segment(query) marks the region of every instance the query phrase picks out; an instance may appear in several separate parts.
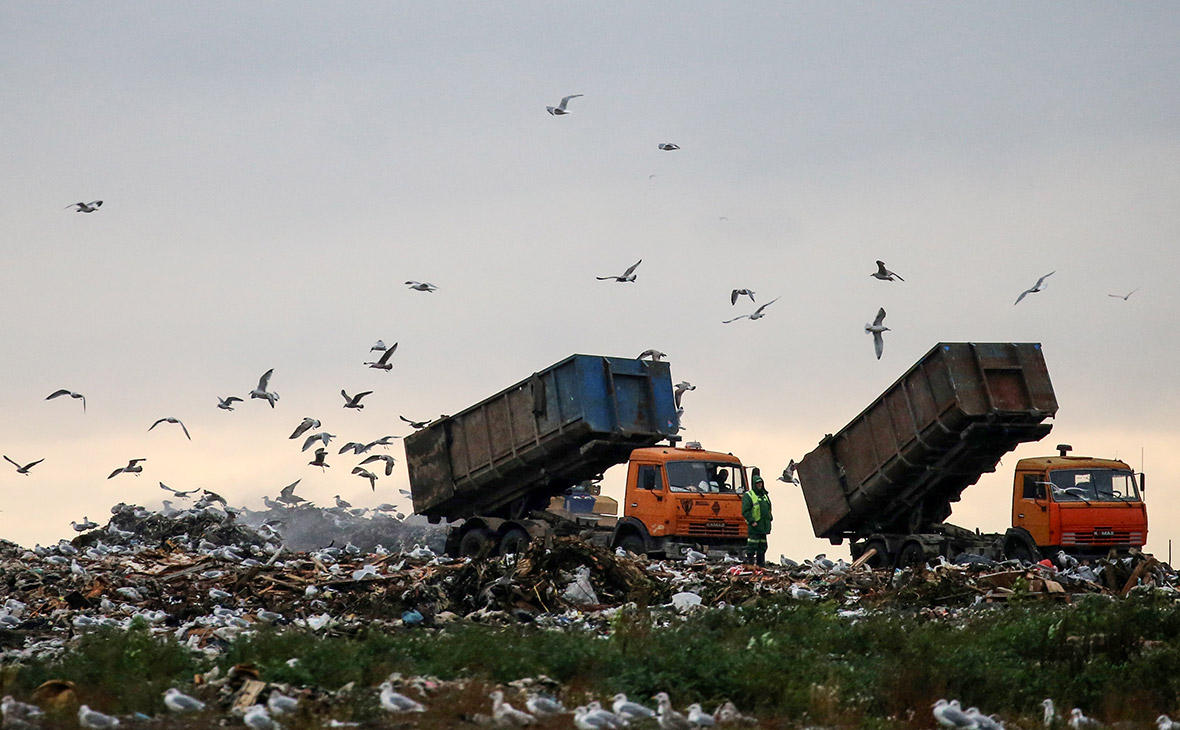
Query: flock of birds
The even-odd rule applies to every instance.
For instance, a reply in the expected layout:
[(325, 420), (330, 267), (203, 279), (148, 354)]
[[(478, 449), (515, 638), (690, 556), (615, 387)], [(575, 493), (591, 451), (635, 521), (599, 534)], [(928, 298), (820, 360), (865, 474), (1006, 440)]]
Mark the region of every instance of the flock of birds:
[[(963, 708), (958, 700), (939, 699), (933, 706), (932, 712), (935, 720), (940, 727), (950, 730), (1004, 730), (1004, 722), (996, 715), (985, 715), (976, 707)], [(1056, 730), (1067, 726), (1072, 730), (1100, 730), (1106, 726), (1097, 719), (1086, 716), (1080, 708), (1072, 708), (1068, 719), (1064, 719), (1058, 712), (1052, 698), (1042, 700), (1042, 723), (1046, 730)], [(1165, 714), (1157, 716), (1156, 723), (1157, 730), (1180, 730), (1180, 724), (1173, 721)]]

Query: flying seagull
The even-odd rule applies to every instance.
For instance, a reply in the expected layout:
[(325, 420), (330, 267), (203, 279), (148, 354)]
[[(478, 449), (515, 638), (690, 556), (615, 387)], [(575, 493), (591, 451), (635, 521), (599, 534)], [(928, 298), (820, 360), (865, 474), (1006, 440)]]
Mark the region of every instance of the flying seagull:
[(71, 391), (67, 389), (59, 389), (46, 397), (46, 400), (54, 399), (60, 396), (67, 395), (72, 398), (81, 400), (85, 413), (86, 409), (86, 402), (83, 394)]
[(317, 441), (321, 441), (323, 446), (326, 447), (332, 439), (336, 437), (336, 436), (325, 431), (325, 432), (316, 433), (311, 435), (306, 438), (301, 451), (306, 451), (313, 444)]
[(398, 343), (395, 343), (386, 350), (383, 346), (383, 351), (378, 360), (371, 362), (362, 363), (374, 369), (379, 369), (387, 371), (392, 371), (393, 365), (388, 361), (397, 348)]
[(761, 318), (765, 315), (764, 310), (771, 304), (772, 304), (782, 297), (776, 297), (776, 298), (759, 306), (753, 313), (746, 315), (740, 315), (732, 319), (723, 321), (722, 324), (727, 324), (742, 318), (748, 318), (753, 321)]
[(330, 466), (324, 462), (327, 452), (325, 448), (321, 447), (316, 449), (314, 459), (308, 463), (311, 465), (318, 466), (322, 469)]
[(682, 396), (685, 391), (695, 390), (696, 386), (686, 381), (682, 381), (674, 385), (674, 401), (677, 408), (681, 408), (681, 400)]
[(418, 291), (431, 292), (435, 291), (438, 287), (430, 283), (419, 282), (410, 280), (412, 281), (406, 281), (405, 283), (410, 289)]
[(634, 282), (636, 279), (635, 270), (643, 260), (641, 259), (625, 270), (625, 272), (620, 276), (597, 276), (596, 279), (601, 280), (613, 280), (617, 282)]
[(792, 458), (787, 466), (783, 471), (782, 475), (777, 479), (786, 483), (792, 483), (799, 486), (799, 481), (796, 473), (798, 464)]
[(549, 114), (556, 116), (570, 114), (567, 110), (567, 106), (570, 100), (574, 98), (582, 97), (584, 94), (575, 94), (563, 97), (557, 107), (547, 106), (546, 108)]
[(741, 296), (748, 296), (753, 304), (755, 301), (754, 297), (755, 291), (744, 288), (733, 289), (731, 293), (731, 305), (736, 304), (736, 300)]
[(391, 440), (397, 438), (401, 438), (397, 436), (388, 435), (380, 438), (369, 444), (368, 447), (372, 448), (370, 447), (377, 445), (381, 445), (387, 449), (392, 444)]
[(885, 309), (880, 308), (872, 324), (865, 324), (865, 333), (871, 333), (873, 337), (875, 350), (877, 359), (881, 358), (883, 351), (883, 338), (882, 333), (885, 331), (890, 331), (888, 327), (884, 327), (882, 323), (886, 315)]
[(390, 455), (386, 454), (375, 454), (368, 457), (359, 464), (363, 465), (379, 461), (385, 462), (385, 475), (389, 476), (392, 474), (396, 459)]
[(314, 419), (306, 416), (299, 425), (294, 430), (288, 439), (295, 439), (307, 431), (313, 428), (318, 428), (322, 425), (318, 419)]
[(1018, 304), (1028, 294), (1042, 291), (1045, 287), (1045, 280), (1055, 272), (1055, 270), (1039, 278), (1034, 286), (1022, 292), (1018, 297), (1014, 303), (1014, 305)]
[(883, 261), (877, 260), (876, 262), (878, 269), (877, 271), (872, 273), (871, 276), (885, 281), (904, 280), (901, 276), (887, 269)]
[(149, 427), (149, 431), (155, 428), (155, 426), (163, 422), (180, 425), (184, 433), (190, 441), (191, 437), (184, 424), (178, 419), (174, 417), (165, 417), (157, 420)]
[(421, 429), (426, 427), (430, 422), (429, 420), (425, 421), (414, 421), (406, 418), (406, 417), (399, 415), (399, 418), (410, 425), (413, 429)]
[(229, 411), (233, 411), (234, 409), (232, 404), (235, 402), (243, 402), (243, 399), (235, 396), (230, 396), (225, 398), (218, 397), (219, 402), (217, 408)]
[(1109, 297), (1119, 298), (1125, 301), (1129, 299), (1129, 297), (1137, 291), (1138, 291), (1139, 286), (1125, 295), (1115, 294), (1108, 294)]
[(652, 348), (644, 351), (638, 355), (636, 359), (642, 359), (649, 358), (654, 362), (658, 362), (667, 356), (667, 354), (656, 349)]
[(29, 475), (29, 470), (34, 466), (42, 462), (44, 458), (38, 460), (24, 465), (23, 466), (5, 455), (2, 457), (7, 461), (15, 466), (18, 474)]
[(366, 451), (369, 446), (359, 442), (351, 441), (346, 443), (339, 449), (338, 454), (342, 454), (348, 451), (353, 451), (354, 455), (358, 455)]
[(279, 497), (276, 498), (276, 501), (291, 505), (293, 506), (306, 500), (294, 494), (294, 490), (301, 480), (300, 479), (285, 487), (281, 491)]
[(351, 396), (343, 389), (340, 391), (345, 401), (344, 408), (363, 409), (365, 405), (359, 402), (363, 397), (372, 393), (372, 391), (363, 391)]
[(160, 488), (172, 493), (179, 498), (185, 499), (189, 499), (191, 495), (201, 490), (197, 488), (190, 490), (180, 491), (166, 485), (161, 481), (159, 484)]
[(83, 202), (79, 202), (66, 206), (66, 209), (74, 208), (76, 212), (85, 213), (90, 213), (94, 212), (103, 204), (103, 200), (96, 200), (89, 203)]
[(351, 473), (362, 477), (370, 481), (371, 489), (375, 492), (375, 483), (377, 479), (376, 475), (360, 466), (357, 466), (352, 469)]
[(679, 145), (672, 143), (661, 143), (658, 145), (660, 150), (671, 151), (680, 149)]
[(273, 373), (273, 368), (264, 373), (260, 378), (257, 387), (249, 393), (250, 398), (266, 399), (274, 409), (275, 401), (279, 400), (279, 395), (275, 392), (270, 392), (267, 390), (270, 378)]
[(145, 461), (146, 458), (129, 459), (128, 465), (115, 470), (108, 476), (108, 480), (121, 473), (131, 473), (137, 476), (143, 471), (143, 467), (137, 462)]

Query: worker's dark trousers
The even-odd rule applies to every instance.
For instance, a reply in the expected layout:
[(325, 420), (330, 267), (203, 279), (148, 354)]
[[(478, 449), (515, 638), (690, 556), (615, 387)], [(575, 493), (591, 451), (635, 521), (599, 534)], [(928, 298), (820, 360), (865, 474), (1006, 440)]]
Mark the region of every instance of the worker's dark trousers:
[(746, 551), (747, 563), (753, 564), (759, 566), (765, 566), (765, 556), (767, 548), (767, 539), (764, 537), (748, 537)]

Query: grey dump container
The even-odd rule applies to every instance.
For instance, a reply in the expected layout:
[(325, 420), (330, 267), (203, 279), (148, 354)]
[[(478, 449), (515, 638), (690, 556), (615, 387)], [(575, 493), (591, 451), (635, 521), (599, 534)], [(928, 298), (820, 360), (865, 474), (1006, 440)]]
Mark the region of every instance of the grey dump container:
[(450, 417), (443, 418), (405, 438), (406, 458), (415, 512), (433, 519), (460, 519), (478, 515), (516, 517), (547, 505), (549, 498), (586, 479), (594, 478), (611, 466), (626, 461), (634, 448), (650, 446), (678, 433), (669, 363), (584, 355), (574, 355)]
[(909, 534), (945, 520), (963, 490), (976, 482), (983, 473), (993, 471), (1000, 458), (1022, 442), (1039, 440), (1052, 428), (1044, 420), (1055, 415), (1058, 406), (1039, 343), (939, 343), (836, 435), (829, 434), (799, 463), (798, 474), (816, 537), (833, 539), (862, 537), (874, 533)]

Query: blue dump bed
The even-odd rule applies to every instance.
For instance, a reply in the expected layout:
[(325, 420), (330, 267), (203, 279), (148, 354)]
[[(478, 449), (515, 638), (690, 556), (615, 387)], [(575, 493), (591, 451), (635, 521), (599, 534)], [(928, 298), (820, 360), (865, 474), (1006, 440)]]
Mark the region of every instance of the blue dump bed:
[(436, 520), (464, 519), (476, 515), (515, 517), (534, 509), (543, 509), (551, 497), (580, 482), (600, 476), (606, 468), (626, 461), (634, 448), (651, 446), (678, 433), (669, 363), (575, 354), (454, 415), (442, 418), (406, 437), (404, 444), (415, 512)]
[(929, 526), (944, 521), (963, 490), (994, 469), (1001, 457), (1022, 442), (1040, 440), (1052, 427), (1042, 421), (1055, 415), (1058, 406), (1039, 343), (939, 343), (836, 435), (828, 435), (800, 462), (798, 473), (815, 534), (835, 541), (878, 533), (904, 534), (922, 532)]

